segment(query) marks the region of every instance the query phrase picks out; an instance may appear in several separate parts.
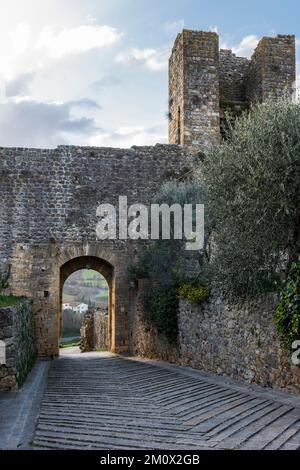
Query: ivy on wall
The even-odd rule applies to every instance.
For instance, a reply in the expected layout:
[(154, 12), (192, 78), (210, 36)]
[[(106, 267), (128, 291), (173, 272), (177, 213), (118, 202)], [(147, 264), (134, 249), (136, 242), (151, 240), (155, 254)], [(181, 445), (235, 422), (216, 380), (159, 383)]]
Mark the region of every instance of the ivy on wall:
[(192, 304), (199, 304), (209, 299), (210, 292), (208, 288), (208, 287), (202, 285), (198, 285), (195, 283), (188, 282), (184, 282), (179, 288), (178, 290), (178, 294), (181, 299), (185, 299), (187, 300)]
[(7, 266), (6, 270), (5, 270), (2, 272), (0, 272), (0, 296), (2, 292), (2, 291), (8, 288), (9, 286), (10, 267), (11, 266)]
[[(146, 278), (150, 280), (151, 288), (145, 290), (144, 294), (146, 307), (150, 313), (152, 322), (156, 327), (158, 332), (164, 335), (172, 343), (177, 342), (178, 324), (177, 320), (179, 305), (179, 299), (186, 295), (198, 302), (201, 297), (206, 298), (207, 293), (205, 289), (194, 283), (194, 279), (189, 279), (188, 260), (187, 253), (185, 249), (185, 240), (174, 240), (172, 233), (172, 222), (171, 225), (171, 240), (157, 240), (145, 253), (138, 263), (129, 267), (129, 273), (132, 280), (136, 281), (140, 278)], [(182, 208), (186, 204), (199, 204), (204, 202), (205, 198), (205, 192), (202, 185), (196, 181), (192, 182), (188, 181), (183, 182), (169, 181), (162, 186), (156, 197), (155, 202), (158, 204), (167, 204), (171, 206), (174, 204), (180, 204)]]
[(282, 289), (277, 307), (275, 313), (275, 323), (284, 349), (290, 350), (293, 342), (300, 339), (300, 262), (293, 264), (291, 268), (286, 282)]
[(176, 288), (175, 286), (158, 286), (151, 289), (148, 293), (148, 304), (151, 316), (151, 319), (159, 332), (165, 335), (171, 343), (175, 343), (177, 339), (178, 329), (177, 314), (178, 316), (178, 298)]

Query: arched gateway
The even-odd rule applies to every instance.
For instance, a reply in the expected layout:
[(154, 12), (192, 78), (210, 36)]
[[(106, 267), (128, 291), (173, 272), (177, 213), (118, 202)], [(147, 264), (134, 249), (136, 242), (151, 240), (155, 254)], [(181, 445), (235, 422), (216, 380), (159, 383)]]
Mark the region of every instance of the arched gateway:
[[(60, 267), (60, 294), (58, 311), (59, 313), (59, 324), (61, 327), (62, 319), (62, 297), (64, 284), (68, 277), (77, 271), (85, 269), (96, 271), (104, 277), (107, 283), (109, 291), (108, 306), (108, 345), (109, 349), (115, 349), (115, 293), (114, 270), (113, 266), (103, 259), (92, 256), (81, 256), (72, 259)], [(58, 337), (59, 339), (62, 333), (59, 330)]]
[(62, 147), (52, 150), (24, 149), (0, 149), (0, 199), (6, 203), (0, 207), (0, 270), (10, 268), (9, 290), (14, 295), (23, 295), (33, 299), (33, 306), (39, 355), (53, 357), (59, 354), (58, 341), (59, 335), (62, 285), (69, 274), (88, 265), (105, 276), (110, 288), (110, 350), (116, 352), (131, 352), (133, 321), (135, 317), (135, 307), (128, 272), (129, 264), (134, 263), (150, 242), (146, 240), (119, 239), (118, 230), (114, 239), (98, 240), (96, 230), (98, 221), (97, 210), (100, 204), (112, 204), (118, 210), (119, 196), (127, 196), (129, 206), (136, 203), (150, 205), (163, 182), (173, 178), (180, 178), (189, 171), (192, 159), (181, 146), (157, 145), (153, 147), (135, 147), (131, 149), (76, 147)]

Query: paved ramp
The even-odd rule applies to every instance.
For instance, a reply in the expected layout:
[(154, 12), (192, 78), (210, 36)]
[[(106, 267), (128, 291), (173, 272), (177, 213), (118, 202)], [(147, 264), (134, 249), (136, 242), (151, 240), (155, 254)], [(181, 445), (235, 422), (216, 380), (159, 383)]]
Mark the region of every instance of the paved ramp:
[(273, 400), (265, 393), (244, 392), (243, 388), (226, 386), (208, 378), (201, 378), (201, 374), (187, 374), (179, 367), (166, 368), (151, 362), (129, 359), (102, 353), (77, 354), (73, 351), (52, 362), (46, 388), (41, 407), (33, 447), (47, 449), (190, 449), (300, 449), (300, 408), (292, 404), (292, 400)]

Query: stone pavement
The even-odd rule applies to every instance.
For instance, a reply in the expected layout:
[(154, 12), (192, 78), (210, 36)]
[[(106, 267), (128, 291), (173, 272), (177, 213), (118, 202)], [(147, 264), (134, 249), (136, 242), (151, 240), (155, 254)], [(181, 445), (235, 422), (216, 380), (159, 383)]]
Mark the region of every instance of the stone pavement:
[(93, 353), (79, 354), (77, 349), (63, 351), (63, 356), (51, 363), (46, 387), (41, 406), (33, 444), (35, 449), (164, 449), (296, 449), (300, 449), (300, 398), (280, 392), (270, 391), (254, 386), (245, 386), (231, 380), (213, 376), (187, 368), (148, 360), (118, 356), (108, 353)]
[(42, 398), (50, 363), (49, 361), (38, 361), (29, 375), (26, 382), (20, 390), (7, 392), (0, 392), (0, 450), (30, 449), (31, 443), (35, 429), (37, 416), (38, 415), (40, 403)]

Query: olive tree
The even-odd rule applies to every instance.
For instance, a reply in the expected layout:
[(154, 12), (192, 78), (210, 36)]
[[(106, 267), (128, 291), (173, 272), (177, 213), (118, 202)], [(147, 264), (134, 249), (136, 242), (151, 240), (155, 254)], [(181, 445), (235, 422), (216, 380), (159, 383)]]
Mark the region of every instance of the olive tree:
[(201, 179), (205, 181), (208, 195), (208, 203), (206, 208), (210, 221), (214, 228), (214, 250), (211, 262), (214, 284), (219, 287), (229, 296), (253, 294), (268, 289), (276, 289), (282, 270), (298, 260), (300, 251), (300, 105), (283, 100), (278, 102), (269, 101), (253, 108), (239, 119), (231, 130), (227, 139), (210, 151), (201, 167)]

